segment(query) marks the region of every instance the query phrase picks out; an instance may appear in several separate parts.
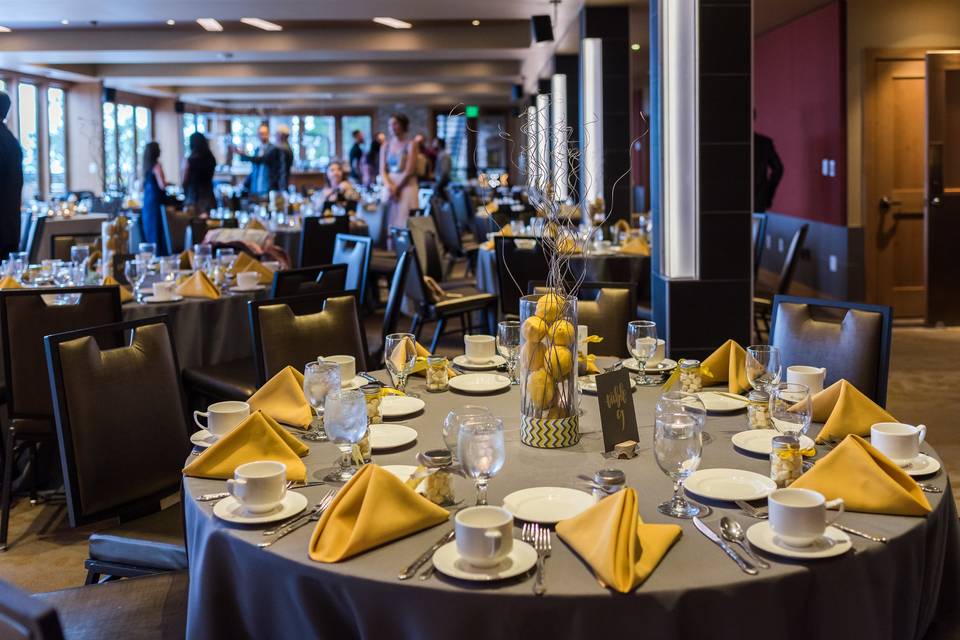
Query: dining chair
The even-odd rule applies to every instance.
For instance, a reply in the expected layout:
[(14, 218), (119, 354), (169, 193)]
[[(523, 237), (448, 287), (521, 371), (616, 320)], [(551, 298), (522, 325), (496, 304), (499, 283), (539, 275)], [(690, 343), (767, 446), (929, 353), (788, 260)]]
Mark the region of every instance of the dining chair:
[(315, 216), (303, 217), (299, 246), (299, 267), (305, 267), (332, 263), (336, 234), (349, 234), (349, 218), (345, 216), (336, 216), (332, 218), (324, 218)]
[(45, 228), (47, 221), (47, 216), (41, 215), (32, 218), (24, 249), (27, 253), (30, 264), (35, 264), (39, 262), (40, 251)]
[(495, 241), (495, 252), (500, 306), (501, 314), (507, 317), (519, 317), (519, 298), (525, 294), (531, 281), (546, 281), (549, 269), (546, 250), (542, 242), (533, 238), (520, 238), (532, 244), (518, 247), (517, 237), (508, 237), (496, 236)]
[[(587, 326), (589, 334), (604, 338), (601, 342), (593, 343), (588, 347), (591, 354), (602, 356), (627, 357), (626, 338), (627, 324), (636, 318), (636, 290), (632, 283), (586, 281), (579, 284), (577, 292), (577, 318), (578, 324)], [(530, 282), (528, 290), (531, 294), (547, 292), (546, 281)]]
[(780, 348), (784, 380), (787, 366), (806, 365), (826, 368), (824, 387), (844, 378), (882, 407), (886, 403), (892, 328), (892, 308), (888, 306), (779, 295), (774, 297), (769, 343)]
[(754, 317), (754, 328), (759, 340), (766, 340), (770, 333), (772, 306), (772, 297), (778, 295), (787, 295), (789, 290), (800, 254), (809, 228), (809, 224), (802, 224), (794, 233), (789, 244), (779, 276), (778, 281), (772, 296), (768, 297), (755, 295), (753, 299)]
[(447, 263), (443, 274), (448, 278), (455, 265), (460, 262), (466, 262), (467, 268), (467, 273), (474, 273), (475, 263), (478, 247), (476, 242), (464, 242), (450, 203), (437, 200), (431, 210), (440, 243), (444, 250)]
[(338, 234), (335, 239), (333, 258), (333, 264), (343, 264), (347, 266), (346, 283), (339, 289), (344, 290), (350, 289), (358, 291), (358, 298), (362, 305), (365, 300), (367, 279), (372, 249), (372, 241), (370, 237), (348, 234)]
[(269, 298), (276, 298), (311, 293), (341, 291), (347, 289), (348, 264), (330, 264), (302, 268), (275, 271)]
[(86, 564), (88, 584), (98, 581), (101, 575), (126, 577), (184, 569), (188, 566), (180, 501), (171, 506), (163, 507), (179, 494), (182, 482), (181, 470), (190, 450), (189, 431), (174, 342), (165, 315), (52, 334), (44, 338), (70, 524), (74, 527), (107, 520), (119, 522), (119, 527), (91, 534)]
[[(462, 187), (455, 185), (451, 185), (447, 187), (447, 199), (451, 204), (456, 221), (461, 228), (470, 228), (471, 223), (474, 218), (474, 213), (472, 209), (469, 196)], [(485, 240), (485, 236), (476, 238), (477, 242)]]
[(161, 207), (161, 219), (165, 246), (163, 255), (177, 255), (184, 251), (186, 244), (187, 231), (191, 223), (192, 216), (180, 210), (170, 207)]
[(12, 499), (15, 452), (18, 446), (26, 446), (33, 474), (29, 497), (35, 502), (41, 474), (38, 463), (40, 447), (55, 446), (54, 412), (44, 351), (44, 335), (90, 326), (119, 322), (122, 318), (119, 287), (113, 286), (101, 287), (59, 288), (55, 293), (69, 296), (78, 295), (74, 304), (56, 304), (49, 289), (17, 289), (0, 291), (0, 338), (3, 344), (3, 367), (7, 390), (7, 420), (5, 425), (3, 473), (0, 495), (0, 551), (6, 550), (10, 508)]
[(383, 360), (386, 336), (398, 332), (398, 325), (404, 298), (405, 285), (413, 255), (403, 250), (399, 255), (390, 285), (388, 297), (381, 328), (381, 344), (371, 362), (379, 365)]
[(766, 213), (756, 212), (752, 214), (752, 239), (754, 267), (753, 272), (756, 279), (764, 249), (765, 234), (768, 217)]
[(368, 357), (365, 332), (359, 314), (359, 306), (356, 290), (307, 294), (267, 300), (251, 300), (248, 305), (258, 386), (288, 365), (301, 371), (305, 363), (316, 360), (318, 356), (351, 355), (356, 358), (357, 370), (366, 370)]
[(208, 231), (219, 228), (239, 228), (239, 220), (235, 218), (213, 219), (205, 217), (192, 217), (190, 220), (186, 229), (186, 236), (184, 242), (185, 248), (192, 248), (194, 244), (202, 244)]

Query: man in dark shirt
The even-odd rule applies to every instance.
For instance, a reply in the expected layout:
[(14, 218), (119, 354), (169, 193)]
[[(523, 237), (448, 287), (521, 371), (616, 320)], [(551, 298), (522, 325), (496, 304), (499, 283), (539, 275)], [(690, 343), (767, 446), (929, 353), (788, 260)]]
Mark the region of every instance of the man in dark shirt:
[(258, 134), (261, 144), (255, 156), (244, 155), (241, 149), (236, 149), (242, 160), (252, 163), (251, 172), (246, 181), (246, 188), (249, 194), (264, 196), (271, 191), (285, 190), (289, 182), (289, 178), (293, 163), (293, 154), (287, 141), (290, 133), (288, 128), (284, 126), (279, 127), (275, 137), (276, 144), (270, 143), (269, 127), (265, 123), (258, 128)]
[(282, 190), (286, 190), (290, 182), (290, 178), (294, 163), (294, 154), (289, 144), (290, 130), (286, 125), (282, 125), (277, 129), (276, 140), (276, 147), (280, 155), (279, 162), (280, 164), (275, 183), (271, 175), (271, 189)]
[(360, 130), (354, 130), (352, 133), (354, 143), (349, 151), (348, 157), (350, 168), (350, 176), (355, 183), (362, 180), (363, 151), (364, 137)]
[(755, 132), (754, 137), (754, 212), (765, 212), (771, 207), (777, 188), (783, 174), (783, 165), (775, 149), (771, 138)]
[(5, 121), (11, 106), (11, 98), (5, 93), (0, 91), (0, 256), (5, 257), (11, 252), (17, 251), (19, 247), (21, 196), (23, 184), (22, 151), (19, 143), (3, 122)]

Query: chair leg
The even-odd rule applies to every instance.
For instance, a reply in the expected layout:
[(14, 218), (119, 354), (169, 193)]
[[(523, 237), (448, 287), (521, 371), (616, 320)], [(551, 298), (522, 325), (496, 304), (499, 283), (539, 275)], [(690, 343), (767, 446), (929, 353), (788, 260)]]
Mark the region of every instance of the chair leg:
[(12, 476), (14, 440), (12, 433), (8, 432), (8, 436), (4, 449), (4, 457), (2, 483), (2, 496), (0, 496), (0, 551), (6, 551), (7, 547), (8, 529), (11, 504), (12, 482)]
[(410, 329), (409, 333), (413, 334), (416, 340), (419, 340), (420, 331), (422, 330), (422, 320), (419, 315), (415, 315), (412, 320)]
[(30, 504), (35, 505), (41, 502), (38, 490), (40, 477), (38, 468), (39, 452), (39, 442), (34, 442), (30, 449), (31, 467), (31, 486), (29, 494)]
[(435, 353), (441, 336), (444, 328), (446, 324), (446, 317), (440, 317), (437, 321), (435, 331), (432, 340), (431, 345), (429, 349), (430, 353)]
[(90, 585), (98, 583), (101, 574), (92, 570), (88, 570), (86, 576), (84, 584), (86, 585)]

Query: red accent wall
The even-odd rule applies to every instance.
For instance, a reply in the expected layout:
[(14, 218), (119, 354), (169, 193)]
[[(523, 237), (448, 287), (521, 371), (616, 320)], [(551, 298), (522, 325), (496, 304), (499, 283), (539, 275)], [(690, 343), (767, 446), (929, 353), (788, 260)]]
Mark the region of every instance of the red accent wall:
[[(754, 125), (757, 132), (771, 137), (784, 166), (784, 174), (769, 211), (840, 225), (846, 225), (846, 138), (844, 13), (842, 2), (836, 1), (758, 36), (755, 41), (754, 60), (754, 80), (756, 117)], [(834, 160), (834, 176), (823, 176), (821, 163), (824, 159)]]

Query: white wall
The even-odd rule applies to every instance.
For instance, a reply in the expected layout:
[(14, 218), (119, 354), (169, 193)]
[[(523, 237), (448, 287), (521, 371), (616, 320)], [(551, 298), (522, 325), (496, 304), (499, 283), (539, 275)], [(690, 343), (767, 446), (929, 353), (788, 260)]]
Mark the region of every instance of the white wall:
[(88, 190), (100, 195), (103, 188), (103, 139), (101, 97), (102, 86), (100, 82), (74, 84), (67, 92), (66, 114), (67, 118), (68, 178), (70, 191), (79, 191)]
[(179, 184), (181, 179), (181, 165), (183, 153), (182, 147), (182, 131), (180, 115), (175, 112), (175, 98), (158, 99), (155, 105), (153, 114), (154, 120), (154, 132), (155, 140), (159, 143), (161, 151), (160, 162), (168, 183)]

